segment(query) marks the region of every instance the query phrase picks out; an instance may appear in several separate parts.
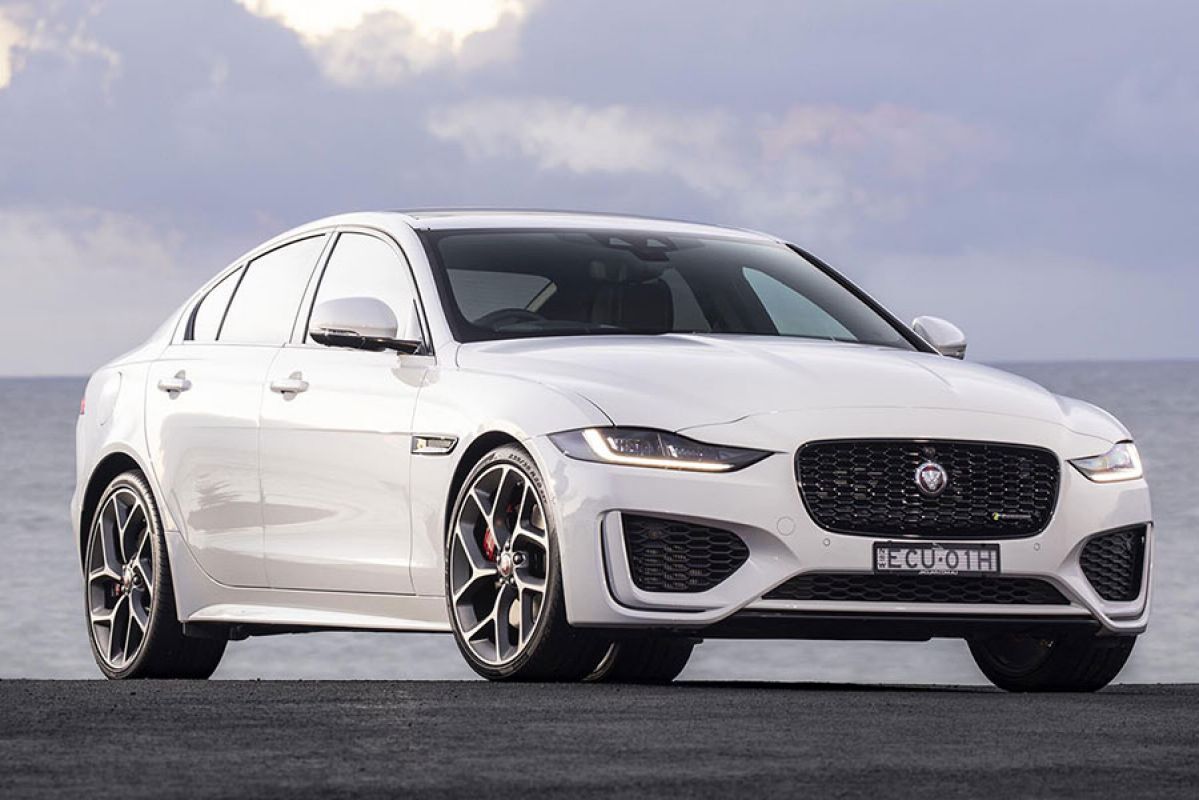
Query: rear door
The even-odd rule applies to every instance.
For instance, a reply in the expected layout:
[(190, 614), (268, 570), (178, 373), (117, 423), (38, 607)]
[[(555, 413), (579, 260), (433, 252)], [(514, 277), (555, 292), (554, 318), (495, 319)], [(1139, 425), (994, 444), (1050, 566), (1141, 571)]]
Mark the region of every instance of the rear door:
[(259, 416), (267, 370), (290, 334), (309, 279), (328, 236), (321, 234), (295, 240), (256, 257), (218, 282), (191, 312), (184, 330), (151, 368), (147, 391), (146, 423), (152, 461), (170, 511), (200, 565), (215, 580), (232, 586), (267, 586), (262, 543), (262, 516), (258, 450)]
[[(261, 459), (267, 570), (271, 585), (275, 588), (405, 594), (413, 591), (408, 565), (411, 543), (409, 480), (412, 420), (419, 387), (433, 359), (429, 356), (366, 351), (318, 345), (308, 336), (305, 312), (292, 343), (281, 350), (270, 369), (261, 420)], [(342, 230), (333, 246), (310, 305), (345, 297), (373, 297), (388, 304), (399, 320), (412, 319), (416, 300), (409, 265), (397, 245), (387, 237), (364, 230)], [(423, 338), (418, 321), (414, 329), (399, 332), (402, 338)]]

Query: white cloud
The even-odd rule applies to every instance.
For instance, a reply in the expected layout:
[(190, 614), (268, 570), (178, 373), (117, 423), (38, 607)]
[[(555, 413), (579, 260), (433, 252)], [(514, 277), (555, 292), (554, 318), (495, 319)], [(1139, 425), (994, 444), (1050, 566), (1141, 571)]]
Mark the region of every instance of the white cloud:
[(69, 24), (57, 21), (46, 15), (36, 13), (32, 5), (19, 3), (0, 9), (0, 89), (4, 89), (23, 66), (24, 56), (30, 53), (52, 53), (73, 63), (85, 59), (94, 59), (104, 63), (106, 84), (119, 73), (120, 55), (90, 35), (87, 29), (88, 17), (83, 16)]
[[(188, 257), (181, 236), (127, 215), (90, 209), (59, 209), (0, 209), (0, 252), (4, 253), (5, 268), (0, 271), (0, 340), (7, 342), (4, 370), (10, 374), (81, 374), (143, 340), (204, 279), (181, 267)], [(25, 348), (18, 343), (35, 340), (38, 346)]]
[(781, 223), (806, 230), (811, 242), (848, 236), (852, 219), (900, 217), (922, 190), (935, 181), (960, 182), (971, 171), (964, 167), (991, 156), (996, 149), (994, 136), (950, 117), (889, 105), (865, 111), (828, 106), (795, 107), (782, 114), (746, 119), (718, 111), (672, 111), (617, 105), (594, 107), (562, 100), (535, 98), (480, 100), (437, 109), (430, 114), (427, 128), (437, 138), (458, 143), (470, 159), (489, 160), (523, 157), (542, 170), (560, 170), (581, 174), (666, 176), (693, 191), (718, 200), (735, 217), (753, 219), (756, 226)]
[[(725, 170), (719, 161), (727, 158), (732, 144), (729, 140), (737, 131), (734, 119), (718, 112), (694, 112), (687, 114), (642, 111), (618, 105), (596, 108), (559, 100), (539, 99), (521, 100), (499, 99), (470, 102), (434, 111), (429, 118), (429, 131), (439, 138), (459, 142), (471, 159), (507, 158), (515, 154), (532, 160), (540, 169), (562, 169), (580, 174), (601, 173), (650, 173), (671, 174), (702, 191), (721, 191), (730, 182), (740, 182), (738, 170)], [(705, 170), (693, 169), (700, 160), (708, 163)]]
[(16, 68), (16, 57), (14, 50), (26, 41), (27, 33), (17, 22), (11, 13), (0, 7), (0, 89), (4, 89), (11, 81)]
[(510, 57), (515, 52), (515, 32), (537, 0), (313, 0), (237, 0), (253, 14), (274, 19), (296, 32), (315, 56), (330, 79), (347, 86), (384, 85), (401, 82), (412, 75), (449, 64), (470, 68)]

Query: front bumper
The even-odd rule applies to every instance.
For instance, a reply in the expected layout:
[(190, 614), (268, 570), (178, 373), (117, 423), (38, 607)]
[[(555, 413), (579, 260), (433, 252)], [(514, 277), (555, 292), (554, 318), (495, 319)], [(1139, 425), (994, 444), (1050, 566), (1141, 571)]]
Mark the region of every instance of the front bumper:
[[(764, 600), (763, 596), (792, 577), (809, 572), (871, 573), (875, 537), (831, 533), (818, 527), (806, 513), (796, 484), (792, 454), (779, 453), (741, 471), (717, 475), (598, 464), (566, 458), (549, 440), (541, 436), (527, 443), (543, 471), (555, 510), (568, 617), (573, 625), (614, 629), (664, 628), (727, 636), (760, 628), (742, 621), (773, 620), (763, 629), (806, 638), (837, 638), (837, 619), (845, 619), (848, 639), (852, 621), (872, 620), (869, 638), (926, 638), (970, 629), (954, 621), (1087, 623), (1113, 634), (1138, 634), (1147, 627), (1153, 540), (1148, 487), (1143, 480), (1108, 485), (1093, 483), (1063, 462), (1058, 503), (1051, 522), (1041, 534), (1025, 538), (997, 540), (1003, 576), (1037, 577), (1055, 586), (1070, 603), (1066, 605), (1002, 605)], [(749, 560), (715, 588), (696, 593), (646, 592), (633, 585), (621, 526), (622, 513), (634, 513), (727, 529), (737, 534), (749, 548)], [(1109, 602), (1098, 595), (1081, 570), (1079, 555), (1086, 542), (1097, 534), (1133, 525), (1147, 525), (1140, 596), (1131, 602)], [(894, 637), (887, 636), (886, 618), (895, 619)], [(821, 621), (815, 626), (785, 624), (805, 619)], [(1054, 450), (1072, 454), (1068, 442)], [(928, 620), (923, 637), (920, 619)]]

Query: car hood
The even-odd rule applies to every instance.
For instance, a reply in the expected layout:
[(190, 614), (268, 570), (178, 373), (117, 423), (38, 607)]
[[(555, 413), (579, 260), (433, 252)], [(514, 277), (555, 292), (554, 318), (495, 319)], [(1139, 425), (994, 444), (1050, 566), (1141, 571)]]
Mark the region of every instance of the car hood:
[(1033, 419), (1114, 441), (1126, 432), (1113, 417), (1088, 404), (1054, 395), (1033, 382), (997, 369), (931, 354), (891, 348), (787, 338), (673, 334), (656, 336), (609, 336), (536, 338), (462, 345), (457, 355), (460, 368), (517, 376), (581, 395), (605, 413), (617, 425), (634, 425), (675, 431), (737, 420), (758, 414), (831, 409), (926, 409), (975, 412)]

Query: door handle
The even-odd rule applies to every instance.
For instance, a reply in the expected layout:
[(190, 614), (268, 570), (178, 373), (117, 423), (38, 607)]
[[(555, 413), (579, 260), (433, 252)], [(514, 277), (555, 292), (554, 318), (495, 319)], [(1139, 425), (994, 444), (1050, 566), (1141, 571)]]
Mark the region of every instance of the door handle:
[(186, 372), (181, 370), (173, 377), (160, 379), (157, 384), (158, 389), (173, 395), (190, 390), (192, 387), (192, 382), (186, 378)]
[(286, 379), (276, 380), (271, 382), (270, 387), (271, 391), (285, 395), (302, 393), (309, 389), (309, 383), (303, 379), (301, 371), (295, 371)]

